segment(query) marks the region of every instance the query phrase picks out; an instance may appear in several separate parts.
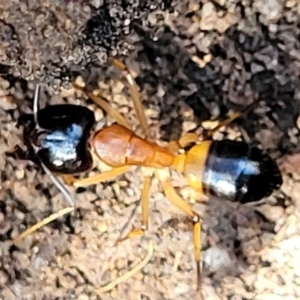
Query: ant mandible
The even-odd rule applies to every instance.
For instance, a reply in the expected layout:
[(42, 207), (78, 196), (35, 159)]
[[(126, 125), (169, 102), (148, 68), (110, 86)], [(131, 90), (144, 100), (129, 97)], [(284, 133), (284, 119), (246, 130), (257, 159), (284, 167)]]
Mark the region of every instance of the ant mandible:
[[(32, 226), (14, 239), (15, 243), (50, 222), (74, 210), (75, 201), (64, 187), (53, 174), (62, 175), (65, 182), (77, 188), (100, 183), (114, 178), (128, 171), (131, 166), (140, 166), (143, 174), (144, 180), (141, 196), (142, 218), (142, 228), (132, 230), (126, 237), (117, 241), (141, 235), (148, 229), (149, 208), (148, 204), (151, 180), (154, 175), (161, 184), (165, 194), (169, 201), (192, 219), (194, 228), (194, 251), (197, 273), (197, 290), (201, 289), (200, 255), (201, 251), (201, 227), (200, 216), (184, 200), (176, 191), (171, 182), (170, 170), (174, 169), (185, 176), (189, 185), (202, 195), (205, 200), (212, 196), (220, 199), (244, 203), (258, 201), (268, 196), (280, 187), (282, 183), (282, 176), (275, 161), (257, 147), (251, 147), (244, 142), (228, 140), (214, 141), (211, 136), (222, 127), (227, 125), (254, 107), (258, 101), (239, 112), (235, 112), (213, 129), (209, 131), (205, 137), (194, 133), (188, 133), (176, 141), (169, 142), (167, 146), (161, 146), (151, 140), (149, 129), (142, 105), (137, 86), (130, 72), (124, 64), (112, 58), (112, 63), (122, 71), (128, 83), (137, 116), (146, 138), (140, 137), (133, 132), (129, 123), (122, 115), (112, 108), (104, 98), (92, 92), (87, 92), (84, 87), (74, 84), (75, 88), (82, 91), (109, 115), (115, 119), (117, 123), (92, 132), (95, 121), (94, 113), (84, 106), (67, 104), (61, 105), (52, 105), (38, 110), (38, 86), (34, 98), (34, 112), (24, 130), (24, 138), (26, 143), (33, 151), (43, 168), (57, 186), (63, 193), (71, 206), (52, 215)], [(76, 179), (73, 175), (82, 173), (91, 170), (96, 159), (107, 165), (112, 170), (82, 179)]]

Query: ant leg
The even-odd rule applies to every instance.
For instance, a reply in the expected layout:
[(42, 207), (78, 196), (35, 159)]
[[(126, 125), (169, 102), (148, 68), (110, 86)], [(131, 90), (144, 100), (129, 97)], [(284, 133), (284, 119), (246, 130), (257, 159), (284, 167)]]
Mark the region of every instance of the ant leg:
[(75, 209), (73, 205), (72, 207), (68, 207), (61, 210), (57, 212), (52, 214), (46, 218), (38, 222), (26, 230), (15, 238), (13, 239), (13, 243), (16, 244), (21, 240), (27, 236), (31, 234), (36, 231), (42, 227), (59, 218), (67, 214), (72, 212)]
[(127, 120), (116, 110), (105, 100), (105, 98), (99, 95), (96, 95), (92, 92), (88, 92), (84, 90), (84, 88), (75, 83), (73, 83), (74, 88), (83, 91), (87, 96), (87, 97), (91, 99), (100, 107), (111, 117), (119, 124), (129, 129), (131, 129), (131, 126)]
[(52, 173), (43, 163), (44, 162), (40, 161), (42, 167), (54, 184), (63, 195), (67, 201), (68, 201), (71, 206), (60, 210), (60, 211), (56, 212), (40, 221), (35, 224), (16, 237), (13, 241), (13, 243), (16, 243), (27, 236), (36, 231), (42, 227), (59, 218), (75, 210), (75, 201), (69, 192), (66, 188)]
[(256, 100), (245, 108), (238, 112), (234, 112), (230, 114), (228, 118), (220, 122), (216, 127), (212, 129), (207, 131), (205, 135), (205, 139), (210, 139), (213, 135), (215, 133), (221, 128), (225, 126), (227, 126), (242, 115), (247, 113), (256, 107), (261, 100)]
[[(257, 104), (261, 101), (260, 100), (256, 100), (258, 101), (255, 101), (244, 109), (238, 112), (234, 112), (230, 114), (228, 118), (219, 123), (216, 127), (208, 131), (205, 135), (205, 139), (207, 139), (211, 138), (214, 133), (218, 131), (221, 127), (227, 126), (242, 115), (248, 112), (258, 105)], [(195, 133), (187, 133), (178, 140), (174, 141), (171, 141), (167, 146), (169, 150), (173, 152), (177, 152), (180, 148), (184, 148), (188, 146), (190, 144), (195, 143), (199, 140), (199, 136)]]
[(72, 185), (74, 181), (78, 180), (72, 175), (62, 175), (62, 178), (65, 184), (68, 185)]
[[(122, 174), (126, 172), (129, 168), (129, 166), (124, 166), (126, 167), (115, 168), (111, 170), (97, 175), (82, 179), (77, 179), (70, 175), (64, 175), (63, 177), (64, 181), (76, 187), (86, 186), (99, 183), (105, 181)], [(74, 204), (72, 207), (68, 207), (61, 210), (38, 222), (29, 228), (14, 239), (14, 243), (16, 243), (30, 234), (36, 231), (42, 227), (59, 218), (75, 210)]]
[(194, 255), (196, 263), (197, 275), (197, 289), (200, 293), (201, 298), (203, 298), (201, 291), (201, 269), (200, 265), (201, 259), (201, 227), (200, 216), (191, 208), (189, 204), (186, 203), (182, 197), (178, 195), (171, 183), (169, 179), (170, 177), (169, 171), (163, 170), (156, 170), (155, 174), (158, 179), (161, 183), (165, 194), (169, 201), (175, 206), (182, 211), (188, 216), (192, 218), (194, 226)]
[(114, 168), (111, 170), (85, 178), (79, 179), (72, 178), (74, 179), (71, 182), (72, 185), (77, 188), (96, 184), (109, 180), (126, 172), (129, 170), (130, 166), (124, 166), (122, 167)]
[(118, 60), (113, 58), (109, 59), (112, 64), (123, 72), (124, 76), (128, 82), (132, 100), (133, 100), (134, 105), (137, 117), (140, 123), (146, 137), (149, 139), (151, 138), (148, 123), (146, 118), (139, 91), (138, 92), (138, 87), (130, 72), (130, 71), (125, 64), (124, 64)]
[(90, 98), (104, 110), (109, 115), (119, 124), (129, 129), (131, 129), (131, 126), (127, 120), (116, 110), (106, 101), (104, 99), (102, 96), (98, 95), (97, 96), (91, 92), (86, 92), (87, 96)]
[(179, 149), (187, 147), (189, 144), (196, 143), (199, 139), (199, 135), (195, 133), (187, 133), (178, 140), (172, 141), (168, 144), (167, 148), (173, 153), (177, 152)]
[(150, 176), (146, 176), (144, 177), (144, 181), (141, 198), (142, 216), (142, 224), (141, 228), (134, 229), (127, 234), (128, 235), (123, 238), (118, 238), (116, 242), (115, 241), (115, 246), (121, 242), (127, 239), (139, 236), (142, 236), (148, 228), (149, 212), (149, 193), (151, 185), (151, 178)]

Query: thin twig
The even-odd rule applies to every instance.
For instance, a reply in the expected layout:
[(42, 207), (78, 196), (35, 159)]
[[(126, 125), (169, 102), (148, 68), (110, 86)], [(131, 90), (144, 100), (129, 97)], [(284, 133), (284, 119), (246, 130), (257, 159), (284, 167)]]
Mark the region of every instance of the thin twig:
[(96, 292), (97, 294), (101, 294), (108, 291), (112, 289), (119, 284), (125, 281), (131, 277), (139, 271), (144, 268), (151, 259), (153, 255), (154, 251), (154, 244), (153, 240), (150, 240), (148, 249), (148, 253), (146, 257), (136, 266), (132, 269), (121, 276), (115, 280), (106, 285), (102, 287), (97, 289)]

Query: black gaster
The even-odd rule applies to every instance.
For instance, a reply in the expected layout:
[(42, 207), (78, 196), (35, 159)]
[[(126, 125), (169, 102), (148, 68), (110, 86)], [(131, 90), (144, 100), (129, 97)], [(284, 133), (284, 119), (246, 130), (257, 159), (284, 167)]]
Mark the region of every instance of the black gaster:
[(258, 147), (251, 147), (247, 144), (242, 142), (227, 140), (222, 141), (215, 141), (212, 143), (209, 155), (207, 159), (203, 175), (203, 180), (204, 192), (209, 195), (217, 197), (226, 200), (235, 201), (243, 203), (258, 201), (272, 194), (273, 191), (279, 189), (283, 182), (281, 173), (275, 161), (270, 158), (267, 154), (262, 152)]
[(48, 106), (38, 111), (37, 118), (39, 126), (35, 127), (33, 115), (30, 115), (30, 122), (27, 121), (27, 125), (24, 129), (24, 139), (26, 144), (33, 146), (37, 149), (37, 155), (52, 173), (67, 174), (74, 174), (83, 172), (89, 170), (93, 164), (89, 146), (89, 139), (91, 131), (95, 123), (95, 117), (93, 112), (84, 106), (65, 104), (61, 105), (54, 105)]

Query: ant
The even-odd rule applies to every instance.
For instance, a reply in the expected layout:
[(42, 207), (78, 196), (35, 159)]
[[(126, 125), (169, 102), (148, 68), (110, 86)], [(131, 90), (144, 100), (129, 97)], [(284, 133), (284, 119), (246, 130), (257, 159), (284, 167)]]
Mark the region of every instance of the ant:
[[(131, 166), (140, 166), (143, 174), (144, 182), (141, 194), (142, 220), (141, 228), (133, 230), (125, 237), (116, 242), (141, 235), (148, 229), (149, 207), (149, 192), (153, 175), (159, 180), (166, 196), (170, 202), (191, 218), (193, 223), (194, 247), (197, 275), (197, 290), (201, 290), (201, 274), (200, 270), (201, 252), (201, 227), (200, 216), (184, 200), (176, 191), (171, 182), (170, 170), (174, 169), (184, 175), (189, 185), (201, 195), (201, 200), (207, 200), (211, 197), (242, 203), (256, 202), (270, 195), (282, 185), (282, 176), (275, 161), (257, 147), (251, 147), (245, 142), (229, 140), (214, 141), (211, 136), (222, 127), (228, 125), (243, 114), (252, 109), (258, 102), (258, 100), (241, 111), (233, 113), (212, 130), (208, 131), (206, 135), (200, 136), (195, 133), (187, 133), (178, 140), (169, 142), (165, 147), (151, 140), (150, 132), (139, 95), (137, 86), (130, 72), (124, 64), (112, 58), (112, 63), (122, 71), (129, 84), (131, 95), (138, 119), (144, 132), (144, 138), (134, 133), (128, 121), (108, 104), (103, 97), (93, 92), (87, 92), (84, 87), (74, 83), (74, 88), (82, 91), (105, 111), (116, 120), (116, 123), (93, 132), (95, 118), (92, 111), (83, 106), (69, 104), (48, 106), (42, 109), (38, 110), (39, 86), (37, 86), (34, 99), (33, 114), (29, 118), (24, 130), (24, 140), (46, 172), (65, 196), (71, 206), (51, 215), (28, 229), (14, 239), (15, 243), (50, 222), (74, 210), (75, 201), (63, 185), (53, 174), (62, 175), (65, 182), (77, 188), (97, 184), (111, 179), (124, 173), (129, 170)], [(111, 168), (110, 170), (93, 176), (77, 179), (73, 175), (89, 171), (97, 159)]]

